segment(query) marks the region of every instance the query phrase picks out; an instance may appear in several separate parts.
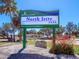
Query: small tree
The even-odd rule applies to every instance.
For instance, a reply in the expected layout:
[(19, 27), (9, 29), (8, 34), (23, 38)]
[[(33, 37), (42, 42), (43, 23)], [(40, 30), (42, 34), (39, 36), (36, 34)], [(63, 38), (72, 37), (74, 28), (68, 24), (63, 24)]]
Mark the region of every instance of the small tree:
[(73, 24), (73, 22), (69, 22), (66, 26), (66, 30), (70, 36), (72, 33), (72, 32), (76, 32), (77, 30), (77, 25)]
[(79, 24), (78, 22), (77, 29), (77, 37), (79, 37)]
[(6, 34), (7, 32), (7, 36), (9, 39), (8, 35), (10, 35), (10, 41), (15, 41), (14, 36), (13, 35), (16, 30), (16, 27), (15, 29), (11, 23), (5, 23), (3, 27), (3, 28), (5, 32)]

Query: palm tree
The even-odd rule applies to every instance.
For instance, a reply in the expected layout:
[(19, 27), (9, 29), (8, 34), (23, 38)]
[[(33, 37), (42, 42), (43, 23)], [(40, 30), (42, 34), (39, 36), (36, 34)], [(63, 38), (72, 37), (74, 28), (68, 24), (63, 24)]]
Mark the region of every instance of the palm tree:
[[(18, 17), (18, 14), (15, 1), (13, 0), (0, 0), (1, 5), (0, 6), (0, 13), (3, 14), (9, 15), (12, 20), (15, 20), (12, 18), (17, 17)], [(12, 21), (12, 25), (14, 25), (13, 23)], [(12, 26), (14, 27), (16, 26)]]
[(10, 15), (10, 13), (14, 14), (16, 11), (16, 4), (14, 0), (2, 0), (1, 3), (2, 3), (0, 7), (1, 14), (2, 12), (8, 14), (9, 13)]
[(21, 32), (17, 35), (19, 35), (19, 39), (21, 43), (22, 39), (22, 29), (20, 28), (20, 24), (19, 17), (17, 15), (15, 18), (14, 16), (12, 21), (15, 29), (16, 28)]

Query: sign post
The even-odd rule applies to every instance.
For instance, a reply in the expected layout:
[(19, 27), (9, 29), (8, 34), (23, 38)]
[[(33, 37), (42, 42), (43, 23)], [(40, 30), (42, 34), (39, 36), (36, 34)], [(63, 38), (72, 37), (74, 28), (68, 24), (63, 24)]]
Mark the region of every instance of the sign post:
[(26, 46), (26, 28), (23, 28), (23, 48), (27, 47)]
[[(56, 36), (55, 35), (56, 33), (55, 32), (57, 32), (55, 31), (55, 28), (53, 28), (53, 50), (55, 50), (54, 46), (55, 47), (55, 40), (56, 40)], [(53, 52), (54, 52), (54, 51)]]

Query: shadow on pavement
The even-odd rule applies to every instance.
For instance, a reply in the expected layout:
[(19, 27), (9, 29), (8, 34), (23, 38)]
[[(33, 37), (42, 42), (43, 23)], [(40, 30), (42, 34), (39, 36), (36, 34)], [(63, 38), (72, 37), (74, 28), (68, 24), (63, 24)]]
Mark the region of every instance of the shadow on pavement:
[(24, 53), (20, 53), (25, 49), (21, 49), (17, 54), (12, 54), (6, 59), (55, 59), (51, 57), (41, 56), (43, 55), (34, 54)]
[(25, 49), (23, 47), (22, 49), (18, 51), (19, 52), (15, 54), (11, 54), (7, 59), (79, 59), (79, 58), (78, 58), (74, 55), (66, 55), (60, 54), (56, 54), (56, 56), (50, 57), (44, 56), (37, 54), (24, 53), (20, 53)]
[(24, 49), (25, 48), (23, 48), (19, 50), (18, 53), (18, 54), (22, 52)]

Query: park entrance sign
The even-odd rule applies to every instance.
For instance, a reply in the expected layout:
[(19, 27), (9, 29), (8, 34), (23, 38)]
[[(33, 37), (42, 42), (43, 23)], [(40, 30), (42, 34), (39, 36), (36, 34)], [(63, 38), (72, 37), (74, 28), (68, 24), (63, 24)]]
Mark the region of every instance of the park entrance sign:
[(49, 26), (58, 25), (58, 16), (28, 16), (24, 17), (21, 17), (21, 25), (24, 25), (28, 27), (28, 26), (37, 27), (35, 26), (42, 27), (43, 27), (47, 25)]
[[(59, 26), (59, 10), (51, 11), (44, 11), (30, 10), (22, 10), (20, 11), (20, 15), (21, 19), (20, 17), (21, 21), (21, 28), (23, 28), (24, 29), (23, 34), (23, 48), (25, 48), (26, 44), (26, 28), (58, 28)], [(54, 30), (54, 32), (55, 32), (55, 31)]]

